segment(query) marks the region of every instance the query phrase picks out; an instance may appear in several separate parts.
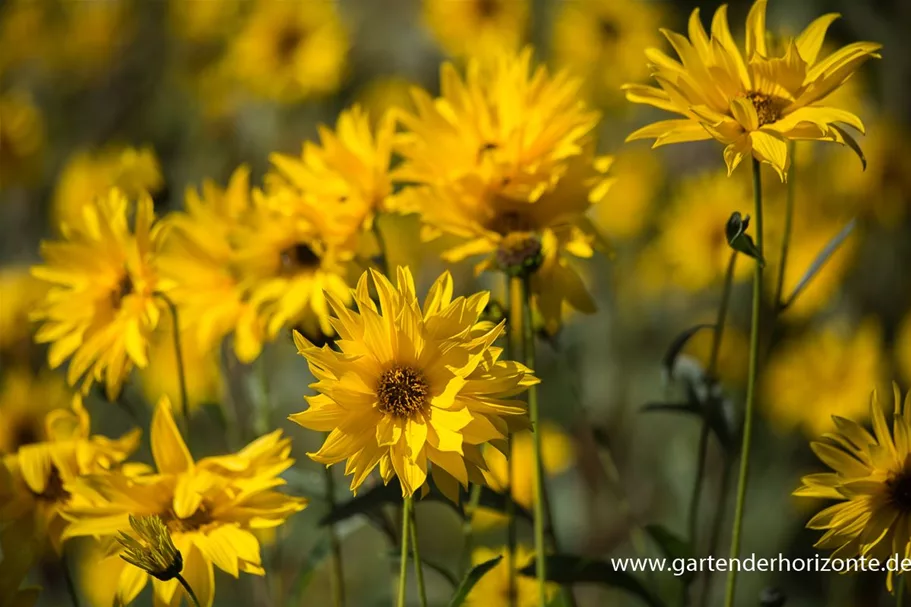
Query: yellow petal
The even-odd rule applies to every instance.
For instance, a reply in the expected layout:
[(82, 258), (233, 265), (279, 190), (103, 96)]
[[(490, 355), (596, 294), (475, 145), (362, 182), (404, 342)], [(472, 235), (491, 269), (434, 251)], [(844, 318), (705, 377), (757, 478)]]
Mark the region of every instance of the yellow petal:
[(760, 161), (770, 164), (776, 171), (783, 182), (785, 182), (790, 160), (788, 152), (788, 145), (784, 138), (776, 133), (760, 130), (749, 133), (753, 154)]
[(145, 587), (150, 576), (143, 570), (137, 567), (130, 565), (126, 565), (120, 573), (117, 591), (117, 596), (121, 605), (129, 605), (139, 594)]
[(748, 63), (755, 53), (763, 57), (767, 57), (766, 38), (766, 29), (765, 25), (767, 4), (766, 0), (756, 0), (749, 12), (746, 23), (746, 58)]
[(151, 445), (153, 457), (159, 472), (167, 474), (177, 474), (193, 468), (194, 461), (176, 425), (167, 396), (163, 396), (157, 405), (151, 428)]
[(837, 13), (829, 13), (816, 19), (806, 27), (796, 40), (797, 47), (801, 57), (807, 64), (812, 65), (815, 63), (825, 38), (826, 33), (832, 22), (841, 16)]

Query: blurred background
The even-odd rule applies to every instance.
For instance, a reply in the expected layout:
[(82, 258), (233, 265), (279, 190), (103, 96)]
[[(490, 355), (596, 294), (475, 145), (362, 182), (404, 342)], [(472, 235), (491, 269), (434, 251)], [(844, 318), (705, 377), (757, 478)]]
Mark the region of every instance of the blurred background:
[[(616, 156), (612, 194), (592, 215), (615, 247), (612, 259), (596, 258), (582, 268), (600, 306), (594, 317), (570, 316), (559, 334), (541, 339), (539, 349), (546, 455), (556, 532), (566, 552), (599, 557), (637, 555), (637, 529), (654, 522), (684, 536), (700, 433), (698, 417), (641, 410), (645, 404), (679, 402), (683, 392), (661, 363), (674, 337), (698, 323), (714, 322), (729, 252), (722, 227), (732, 212), (753, 213), (749, 170), (741, 166), (729, 179), (715, 141), (649, 150), (646, 142), (623, 144), (626, 135), (661, 114), (625, 101), (619, 86), (649, 79), (644, 49), (665, 46), (659, 27), (681, 31), (696, 6), (707, 24), (717, 6), (713, 1), (577, 0), (0, 0), (0, 454), (42, 437), (41, 420), (48, 410), (70, 405), (61, 374), (46, 369), (46, 350), (32, 343), (27, 314), (44, 291), (27, 270), (38, 259), (38, 242), (59, 234), (59, 223), (111, 186), (152, 192), (158, 214), (182, 207), (185, 189), (209, 179), (224, 185), (235, 166), (247, 163), (257, 183), (274, 151), (294, 154), (342, 109), (358, 102), (376, 118), (390, 107), (409, 107), (412, 85), (437, 93), (440, 62), (532, 43), (538, 61), (584, 78), (583, 96), (604, 113), (599, 132), (599, 151)], [(803, 526), (821, 504), (790, 497), (802, 475), (822, 470), (808, 443), (832, 429), (831, 414), (865, 421), (871, 389), (897, 381), (905, 391), (911, 386), (911, 114), (911, 4), (903, 0), (771, 0), (768, 19), (771, 29), (795, 33), (824, 12), (843, 14), (828, 32), (831, 48), (862, 39), (883, 43), (883, 60), (869, 63), (838, 93), (840, 105), (862, 116), (869, 132), (860, 140), (869, 164), (866, 172), (851, 151), (837, 146), (797, 146), (796, 209), (783, 293), (791, 292), (822, 249), (854, 219), (855, 229), (763, 339), (762, 384), (743, 547), (759, 556), (812, 556), (817, 535)], [(297, 464), (287, 475), (289, 492), (312, 497), (311, 505), (264, 541), (265, 578), (217, 576), (216, 605), (330, 605), (326, 538), (317, 521), (328, 512), (320, 468), (305, 456), (321, 438), (285, 420), (301, 408), (311, 376), (288, 338), (268, 345), (254, 369), (187, 346), (195, 456), (218, 453), (278, 426), (293, 438)], [(744, 573), (740, 577), (742, 605), (759, 605), (761, 591), (776, 586), (792, 606), (861, 607), (887, 604), (882, 575)], [(397, 564), (384, 533), (359, 515), (341, 522), (348, 605), (389, 605)], [(742, 411), (746, 375), (751, 263), (742, 258), (735, 269), (731, 309), (717, 368), (732, 420)], [(462, 522), (449, 505), (431, 501), (417, 505), (423, 556), (447, 571), (458, 572), (462, 556)], [(718, 556), (726, 556), (732, 499), (719, 501), (730, 455), (713, 437), (709, 443), (697, 554), (705, 553), (714, 521), (721, 520)], [(170, 337), (164, 327), (147, 370), (133, 373), (125, 398), (146, 429), (156, 395), (178, 391)], [(388, 218), (383, 224), (391, 262), (410, 264), (424, 289), (444, 268), (436, 248), (420, 245), (414, 217)], [(783, 225), (785, 187), (765, 168), (767, 299), (772, 300)], [(84, 541), (76, 577), (86, 605), (110, 605), (113, 589), (94, 546)], [(95, 432), (112, 436), (134, 424), (123, 409), (94, 393), (88, 404)], [(51, 558), (33, 578), (45, 587), (40, 605), (67, 604), (59, 567)], [(706, 330), (690, 340), (677, 364), (678, 376), (706, 364), (712, 335)], [(634, 605), (637, 600), (598, 585), (577, 588), (579, 605)], [(475, 518), (478, 543), (495, 549), (506, 541), (502, 521), (492, 512)], [(451, 267), (460, 293), (499, 286), (465, 264)], [(446, 604), (452, 591), (445, 574), (427, 571), (431, 604)], [(530, 454), (513, 462), (521, 483), (530, 504)], [(728, 13), (737, 37), (750, 3), (733, 0)], [(648, 582), (660, 592), (675, 597), (677, 579), (655, 573)], [(225, 416), (237, 416), (240, 437), (225, 436)], [(715, 574), (710, 591), (720, 598), (724, 574)], [(473, 605), (506, 605), (503, 597), (488, 596)], [(530, 543), (530, 525), (521, 525), (521, 538)]]

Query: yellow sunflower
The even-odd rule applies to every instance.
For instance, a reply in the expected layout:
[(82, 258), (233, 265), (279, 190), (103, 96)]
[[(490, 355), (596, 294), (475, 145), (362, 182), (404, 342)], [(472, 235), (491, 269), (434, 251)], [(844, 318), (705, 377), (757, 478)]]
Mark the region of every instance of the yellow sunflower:
[(45, 419), (44, 441), (23, 445), (14, 453), (3, 456), (3, 465), (13, 480), (12, 500), (5, 501), (0, 511), (6, 521), (29, 513), (37, 536), (47, 538), (59, 554), (63, 530), (66, 524), (61, 515), (62, 509), (73, 502), (71, 484), (86, 475), (109, 472), (119, 466), (139, 445), (140, 433), (138, 429), (127, 433), (116, 440), (90, 434), (90, 418), (82, 403), (78, 395), (73, 399), (71, 408), (52, 410)]
[[(83, 209), (83, 222), (74, 226), (63, 224), (63, 240), (42, 243), (41, 251), (46, 263), (32, 268), (33, 275), (53, 285), (31, 318), (42, 323), (34, 338), (40, 343), (51, 343), (48, 358), (51, 369), (70, 359), (66, 380), (73, 386), (80, 380), (85, 393), (94, 382), (104, 382), (107, 395), (111, 400), (118, 394), (125, 379), (134, 365), (142, 368), (148, 365), (148, 339), (160, 320), (162, 302), (154, 294), (164, 286), (159, 279), (155, 265), (161, 233), (161, 224), (156, 224), (151, 198), (142, 194), (134, 205), (118, 189), (113, 189), (104, 197), (95, 199)], [(127, 217), (135, 213), (135, 226), (131, 229)]]
[[(911, 557), (911, 445), (911, 394), (907, 395), (903, 404), (898, 386), (894, 384), (894, 415), (891, 432), (882, 405), (875, 391), (870, 404), (873, 435), (856, 422), (833, 416), (837, 431), (824, 437), (825, 441), (811, 443), (814, 453), (833, 471), (803, 476), (801, 487), (793, 493), (798, 496), (837, 500), (837, 503), (822, 510), (807, 523), (807, 528), (826, 531), (814, 548), (833, 551), (832, 558), (848, 558), (860, 555), (879, 559), (881, 563), (896, 554), (902, 559)], [(887, 588), (892, 591), (894, 574), (890, 571), (887, 578)]]
[[(472, 552), (472, 564), (477, 565), (488, 561), (498, 556), (503, 556), (502, 560), (479, 580), (468, 595), (465, 604), (470, 607), (540, 607), (537, 581), (534, 578), (516, 575), (516, 597), (511, 597), (508, 550), (505, 546), (497, 549), (481, 547)], [(520, 545), (515, 550), (515, 568), (519, 570), (534, 562), (535, 554), (533, 549)], [(558, 586), (552, 583), (547, 585), (546, 592), (549, 601), (557, 593)]]
[(21, 447), (25, 445), (50, 440), (45, 431), (45, 417), (52, 410), (69, 408), (73, 396), (72, 392), (58, 374), (43, 372), (37, 375), (24, 366), (5, 369), (0, 382), (0, 455), (15, 453)]
[(291, 0), (287, 1), (257, 0), (245, 26), (237, 35), (225, 60), (237, 80), (253, 93), (268, 99), (284, 103), (289, 103), (335, 91), (342, 82), (349, 44), (348, 35), (338, 12), (338, 3), (332, 0)]
[(25, 93), (10, 92), (0, 96), (0, 184), (5, 188), (17, 183), (26, 183), (36, 176), (45, 144), (45, 131), (43, 115)]
[(529, 21), (529, 0), (465, 0), (454, 2), (450, 0), (423, 0), (423, 15), (425, 23), (433, 33), (443, 50), (450, 56), (465, 57), (495, 53), (499, 51), (513, 52), (524, 42)]
[(320, 393), (306, 398), (310, 408), (289, 418), (308, 429), (330, 433), (322, 447), (309, 457), (328, 466), (346, 460), (346, 474), (352, 475), (351, 488), (354, 493), (378, 464), (384, 483), (398, 476), (404, 497), (409, 497), (426, 484), (429, 465), (436, 486), (451, 499), (458, 502), (459, 484), (483, 483), (486, 466), (480, 446), (489, 443), (503, 450), (507, 433), (527, 426), (524, 403), (512, 398), (538, 381), (529, 369), (516, 362), (500, 360), (502, 349), (492, 345), (505, 327), (478, 320), (490, 296), (487, 292), (452, 299), (453, 285), (449, 272), (440, 276), (429, 291), (422, 308), (417, 298), (410, 270), (399, 267), (395, 287), (385, 276), (369, 271), (381, 301), (378, 308), (370, 298), (367, 272), (359, 280), (354, 296), (358, 311), (349, 310), (338, 297), (328, 296), (335, 317), (331, 320), (339, 336), (336, 351), (327, 345), (319, 349), (296, 332), (294, 340), (318, 381), (311, 386)]
[(27, 359), (31, 345), (31, 328), (28, 318), (29, 314), (44, 297), (47, 292), (47, 284), (31, 275), (27, 266), (5, 266), (0, 271), (0, 358), (5, 362), (9, 361), (21, 363)]
[(839, 15), (828, 14), (816, 19), (797, 38), (786, 41), (784, 54), (777, 56), (768, 49), (766, 26), (766, 0), (756, 0), (747, 16), (745, 56), (736, 46), (729, 30), (726, 5), (715, 12), (710, 38), (700, 21), (698, 9), (694, 10), (689, 21), (689, 38), (667, 30), (662, 30), (679, 57), (678, 62), (654, 47), (646, 51), (653, 77), (661, 88), (635, 84), (624, 86), (628, 100), (679, 114), (684, 117), (653, 123), (632, 133), (627, 140), (656, 138), (655, 146), (714, 138), (725, 145), (724, 157), (729, 173), (748, 155), (771, 165), (784, 182), (790, 162), (788, 140), (809, 140), (832, 141), (850, 146), (862, 157), (855, 139), (840, 125), (848, 125), (864, 133), (863, 122), (851, 112), (824, 104), (825, 99), (855, 73), (867, 59), (878, 58), (881, 45), (869, 42), (853, 43), (820, 60), (819, 55), (827, 29)]
[[(95, 536), (110, 539), (130, 529), (129, 516), (158, 516), (164, 521), (184, 561), (183, 574), (204, 607), (212, 607), (215, 589), (213, 565), (235, 577), (241, 572), (263, 576), (259, 542), (252, 531), (279, 526), (291, 515), (306, 507), (306, 499), (284, 495), (274, 489), (284, 483), (278, 476), (291, 465), (289, 441), (276, 431), (255, 441), (239, 453), (194, 461), (176, 426), (168, 399), (164, 397), (157, 405), (151, 426), (151, 449), (158, 473), (94, 475), (82, 479), (71, 488), (78, 499), (63, 513), (68, 522), (64, 537)], [(149, 581), (149, 575), (141, 569), (124, 564), (119, 574), (118, 598), (124, 605), (133, 601)], [(176, 605), (184, 595), (176, 580), (163, 581), (152, 579), (155, 604)]]

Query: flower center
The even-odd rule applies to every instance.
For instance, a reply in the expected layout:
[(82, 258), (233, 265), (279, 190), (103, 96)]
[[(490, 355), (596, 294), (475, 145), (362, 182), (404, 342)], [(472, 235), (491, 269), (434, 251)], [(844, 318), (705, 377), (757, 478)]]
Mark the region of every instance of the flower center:
[(906, 466), (903, 470), (893, 475), (886, 481), (886, 485), (890, 502), (896, 509), (903, 513), (911, 514), (911, 470)]
[(598, 23), (598, 27), (601, 41), (607, 43), (615, 42), (619, 37), (619, 29), (617, 25), (613, 20), (605, 18), (601, 18)]
[(490, 230), (504, 236), (514, 233), (531, 233), (534, 229), (533, 224), (529, 218), (517, 211), (510, 210), (499, 213), (488, 222), (486, 227)]
[(17, 451), (20, 447), (38, 442), (41, 437), (39, 430), (29, 419), (24, 419), (13, 425), (10, 433), (11, 441), (11, 452)]
[(64, 488), (62, 479), (56, 466), (52, 466), (44, 491), (40, 494), (36, 494), (36, 498), (42, 501), (53, 502), (58, 503), (67, 501), (71, 494)]
[(383, 413), (402, 418), (410, 418), (425, 408), (427, 404), (430, 390), (430, 386), (422, 373), (418, 370), (411, 367), (400, 365), (396, 365), (381, 374), (376, 390), (379, 403), (379, 410)]
[(491, 18), (499, 12), (500, 7), (497, 0), (477, 0), (476, 9), (478, 14), (483, 18)]
[(293, 274), (301, 270), (318, 268), (320, 264), (320, 258), (307, 244), (299, 243), (284, 250), (280, 254), (280, 263), (282, 272), (286, 274)]
[(746, 95), (747, 99), (753, 104), (757, 114), (760, 127), (775, 122), (781, 118), (782, 105), (781, 100), (772, 96), (757, 92), (751, 92)]
[(111, 301), (114, 308), (120, 308), (123, 299), (127, 296), (134, 292), (134, 285), (129, 274), (125, 272), (118, 284), (111, 294)]
[(193, 514), (186, 518), (178, 518), (174, 512), (170, 511), (161, 517), (165, 523), (169, 531), (173, 533), (194, 531), (199, 529), (215, 521), (214, 520), (205, 504), (202, 504)]
[(543, 261), (541, 239), (533, 232), (511, 232), (503, 237), (495, 254), (496, 262), (499, 268), (511, 275), (519, 276), (529, 274), (538, 269)]
[(305, 37), (305, 33), (298, 27), (290, 26), (284, 29), (278, 37), (276, 48), (278, 56), (283, 62), (289, 61)]

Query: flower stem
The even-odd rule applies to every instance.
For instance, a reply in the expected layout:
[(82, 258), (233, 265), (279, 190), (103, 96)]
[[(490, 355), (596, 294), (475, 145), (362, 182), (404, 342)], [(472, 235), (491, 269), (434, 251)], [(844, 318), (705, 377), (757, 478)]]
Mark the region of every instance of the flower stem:
[(409, 522), (414, 563), (420, 600), (421, 607), (427, 607), (426, 589), (424, 580), (423, 569), (423, 564), (420, 556), (415, 509), (412, 504), (410, 520)]
[[(511, 434), (508, 438), (508, 451), (510, 456), (507, 460), (507, 486), (506, 490), (507, 498), (506, 504), (507, 526), (507, 569), (509, 577), (508, 607), (516, 607), (518, 595), (518, 573), (515, 561), (517, 542), (517, 523), (515, 515), (515, 503), (512, 496), (514, 484), (513, 455), (514, 440)], [(507, 347), (510, 359), (514, 360), (523, 355), (522, 350), (524, 317), (523, 286), (522, 278), (510, 277), (508, 283), (510, 306), (509, 306), (508, 337)]]
[(402, 512), (400, 566), (400, 573), (398, 587), (397, 607), (405, 607), (407, 583), (407, 568), (408, 560), (411, 524), (410, 523), (413, 506), (413, 499), (411, 496), (404, 498), (404, 504)]
[[(534, 497), (534, 537), (539, 604), (543, 606), (547, 604), (546, 585), (547, 580), (544, 529), (546, 520), (542, 455), (542, 442), (537, 387), (533, 385), (528, 388), (528, 400), (529, 414), (533, 432), (533, 475)], [(523, 326), (525, 365), (532, 370), (535, 366), (535, 338), (532, 317), (530, 276), (523, 279)]]
[(192, 588), (183, 576), (179, 573), (177, 573), (176, 578), (186, 591), (195, 607), (202, 607)]
[(61, 563), (66, 589), (73, 607), (80, 607), (79, 594), (74, 582), (70, 568), (71, 562), (69, 555), (64, 548), (63, 558)]
[(895, 594), (896, 600), (896, 607), (903, 607), (904, 600), (905, 584), (905, 580), (906, 576), (902, 574), (898, 576), (898, 583)]
[[(753, 291), (749, 363), (747, 391), (743, 430), (739, 476), (730, 550), (729, 556), (736, 559), (739, 555), (740, 545), (749, 470), (749, 464), (758, 370), (760, 318), (762, 294), (763, 216), (760, 163), (756, 158), (752, 158), (756, 236), (755, 243), (759, 253), (759, 258), (755, 260), (755, 267)], [(737, 568), (731, 568), (727, 580), (725, 607), (733, 607), (736, 591)]]
[[(719, 490), (714, 521), (712, 527), (707, 554), (712, 555), (717, 554), (717, 547), (720, 540), (722, 525), (725, 518), (725, 507), (730, 486), (732, 463), (726, 461), (723, 466), (721, 485)], [(707, 607), (711, 590), (711, 586), (712, 576), (707, 574), (703, 579), (700, 606)]]
[(177, 306), (168, 296), (162, 293), (156, 294), (164, 301), (169, 309), (172, 320), (172, 327), (180, 395), (180, 408), (183, 425), (183, 431), (189, 441), (188, 392), (180, 336), (180, 326)]
[[(331, 560), (332, 575), (331, 582), (334, 607), (343, 607), (345, 603), (345, 596), (343, 566), (341, 544), (335, 524), (328, 525), (328, 530), (332, 555)], [(331, 470), (327, 465), (324, 470), (326, 485), (327, 496), (330, 508), (334, 510), (335, 506), (335, 481)]]
[(796, 190), (795, 186), (796, 164), (795, 154), (796, 150), (796, 141), (790, 141), (788, 154), (791, 160), (787, 176), (787, 188), (784, 232), (783, 232), (775, 296), (773, 302), (777, 314), (782, 308), (782, 297), (792, 229)]

